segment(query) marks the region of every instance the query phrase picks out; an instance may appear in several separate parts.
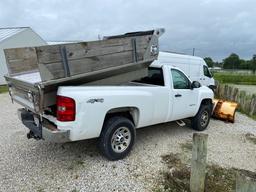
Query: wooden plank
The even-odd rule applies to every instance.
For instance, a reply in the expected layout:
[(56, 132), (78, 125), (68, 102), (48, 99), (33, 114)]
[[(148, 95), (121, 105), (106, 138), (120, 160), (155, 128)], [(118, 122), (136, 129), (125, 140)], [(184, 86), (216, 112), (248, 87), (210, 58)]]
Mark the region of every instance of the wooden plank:
[(35, 48), (34, 48), (28, 47), (30, 48), (23, 48), (9, 49), (5, 49), (4, 51), (8, 68), (9, 74), (12, 75), (20, 73), (23, 73), (35, 70), (38, 70), (37, 60), (37, 56)]
[[(69, 61), (69, 67), (71, 76), (83, 73), (86, 73), (110, 67), (122, 65), (128, 63), (132, 63), (132, 60), (131, 53), (124, 53), (116, 54), (105, 56), (98, 56), (96, 57), (86, 58), (74, 60)], [(40, 72), (43, 81), (61, 78), (65, 77), (64, 69), (62, 63), (58, 62), (60, 63), (39, 64)]]
[(116, 54), (101, 56), (96, 56), (88, 58), (85, 58), (77, 60), (73, 60), (69, 61), (70, 71), (71, 75), (82, 74), (80, 73), (86, 72), (90, 72), (94, 71), (111, 67), (118, 66), (133, 62), (132, 56), (132, 52), (131, 51), (129, 52), (124, 52)]
[(87, 73), (84, 73), (72, 76), (65, 78), (55, 79), (50, 81), (46, 81), (41, 83), (45, 90), (50, 90), (54, 89), (58, 86), (65, 85), (78, 85), (82, 83), (80, 82), (87, 82), (94, 81), (110, 77), (121, 74), (139, 70), (144, 68), (148, 68), (148, 67), (152, 61), (151, 60), (147, 60), (142, 62), (136, 63), (125, 64), (124, 66), (120, 66), (108, 68), (100, 70)]
[[(98, 70), (116, 66), (124, 65), (129, 63), (133, 63), (132, 52), (132, 51), (128, 52), (115, 53), (111, 55), (99, 56), (90, 57), (74, 60), (69, 60), (69, 68), (71, 76), (83, 73), (86, 73)], [(59, 63), (55, 63), (43, 64), (39, 63), (40, 73), (41, 73), (42, 81), (50, 80), (54, 79), (63, 78), (65, 77), (65, 75), (62, 63), (58, 62)], [(138, 60), (142, 60), (143, 53), (139, 51), (138, 56)]]
[[(131, 40), (130, 38), (126, 38), (122, 39), (114, 39), (98, 41), (87, 42), (83, 42), (71, 44), (61, 45), (61, 46), (65, 46), (67, 51), (68, 60), (79, 59), (96, 56), (106, 55), (111, 54), (129, 51), (132, 51), (132, 47)], [(60, 51), (60, 45), (53, 45), (49, 46), (45, 46), (39, 47), (36, 48), (38, 56), (39, 63), (44, 64), (61, 62), (62, 60), (61, 56)], [(148, 45), (149, 37), (138, 37), (136, 38), (137, 44), (137, 48), (138, 50), (143, 49), (144, 51), (146, 50)]]
[[(86, 73), (111, 67), (128, 64), (134, 62), (133, 55), (132, 39), (136, 39), (136, 44), (137, 62), (143, 61), (146, 52), (150, 52), (150, 48), (152, 39), (152, 35), (146, 35), (144, 36), (140, 36), (117, 38), (98, 41), (85, 42), (62, 45), (51, 45), (32, 48), (23, 48), (13, 49), (8, 53), (7, 53), (10, 65), (9, 66), (11, 73), (16, 73), (25, 72), (33, 70), (39, 70), (41, 78), (44, 81), (57, 79), (65, 77), (66, 71), (63, 66), (63, 62), (69, 71), (71, 76), (83, 73)], [(67, 58), (63, 60), (63, 55), (60, 50), (65, 46)]]
[(49, 80), (55, 79), (64, 78), (65, 76), (64, 68), (62, 63), (58, 62), (59, 63), (50, 63), (46, 65), (44, 64), (38, 64), (40, 75), (43, 82)]
[(243, 171), (239, 173), (237, 173), (236, 182), (236, 192), (255, 192), (256, 190), (256, 174), (248, 171)]
[(192, 158), (191, 170), (190, 183), (190, 191), (193, 192), (204, 192), (205, 184), (206, 167), (207, 151), (207, 143), (208, 135), (206, 134), (198, 133), (194, 133), (193, 135), (193, 139)]

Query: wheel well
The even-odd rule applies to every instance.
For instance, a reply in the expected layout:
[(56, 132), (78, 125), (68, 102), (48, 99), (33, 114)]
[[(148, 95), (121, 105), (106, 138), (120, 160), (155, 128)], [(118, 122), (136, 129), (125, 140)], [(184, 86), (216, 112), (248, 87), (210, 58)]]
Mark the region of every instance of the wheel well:
[(138, 108), (134, 107), (124, 107), (120, 108), (115, 108), (108, 111), (105, 117), (104, 122), (108, 119), (115, 116), (120, 116), (125, 117), (132, 121), (135, 127), (137, 126), (139, 117), (139, 112)]
[(213, 105), (212, 99), (208, 98), (209, 99), (203, 99), (201, 103), (201, 105), (209, 105), (212, 109)]

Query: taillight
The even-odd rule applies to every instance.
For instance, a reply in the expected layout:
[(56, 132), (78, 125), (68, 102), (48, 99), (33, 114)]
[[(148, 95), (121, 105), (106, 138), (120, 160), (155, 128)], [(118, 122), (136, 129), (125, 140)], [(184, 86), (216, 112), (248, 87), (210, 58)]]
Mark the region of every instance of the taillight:
[(67, 97), (61, 96), (57, 96), (57, 120), (60, 121), (66, 122), (67, 121), (74, 121), (75, 119), (76, 108), (74, 99)]

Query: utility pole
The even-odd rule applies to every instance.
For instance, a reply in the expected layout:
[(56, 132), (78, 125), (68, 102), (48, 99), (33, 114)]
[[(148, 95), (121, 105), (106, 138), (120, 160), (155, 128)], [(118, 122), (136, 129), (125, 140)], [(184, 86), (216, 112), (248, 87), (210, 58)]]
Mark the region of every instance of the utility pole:
[(195, 48), (193, 48), (193, 56), (195, 56)]

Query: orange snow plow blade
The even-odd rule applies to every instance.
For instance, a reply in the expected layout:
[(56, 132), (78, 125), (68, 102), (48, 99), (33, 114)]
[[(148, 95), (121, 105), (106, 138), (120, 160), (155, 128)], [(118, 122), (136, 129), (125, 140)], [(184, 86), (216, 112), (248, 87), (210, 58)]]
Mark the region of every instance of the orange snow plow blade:
[(218, 119), (224, 120), (227, 121), (234, 123), (235, 117), (235, 113), (238, 106), (238, 103), (234, 102), (231, 102), (223, 100), (214, 99), (213, 101), (214, 103), (213, 114), (212, 116)]

